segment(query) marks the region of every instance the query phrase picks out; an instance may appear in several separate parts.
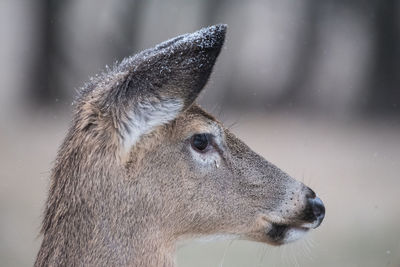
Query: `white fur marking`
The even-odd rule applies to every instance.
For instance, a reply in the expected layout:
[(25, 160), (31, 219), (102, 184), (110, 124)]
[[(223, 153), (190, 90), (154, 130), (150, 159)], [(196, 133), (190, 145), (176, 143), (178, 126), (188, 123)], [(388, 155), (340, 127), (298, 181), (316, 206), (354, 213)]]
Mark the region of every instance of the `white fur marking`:
[[(212, 150), (205, 153), (200, 153), (196, 151), (193, 149), (191, 149), (191, 153), (194, 160), (199, 163), (200, 167), (200, 170), (208, 171), (210, 167), (211, 168), (219, 168), (221, 165), (221, 160), (222, 160), (218, 152), (213, 149)], [(214, 141), (220, 148), (224, 147), (222, 145), (222, 132), (218, 125), (214, 123), (214, 124), (207, 127), (207, 131), (204, 131), (211, 134), (214, 136)]]
[(308, 231), (307, 229), (303, 228), (292, 228), (288, 230), (285, 235), (284, 242), (287, 243), (293, 242), (298, 240), (302, 238)]
[(221, 159), (218, 153), (215, 151), (205, 152), (207, 153), (202, 154), (192, 149), (191, 152), (193, 159), (201, 165), (201, 167), (211, 168), (209, 167), (217, 168), (221, 165), (220, 164)]
[(196, 238), (195, 237), (194, 241), (201, 242), (209, 242), (222, 241), (226, 241), (238, 239), (240, 236), (241, 235), (233, 234), (213, 234), (215, 235), (210, 235), (202, 237)]
[(214, 235), (196, 236), (181, 236), (178, 240), (177, 244), (178, 248), (181, 248), (191, 243), (192, 242), (197, 242), (202, 243), (206, 242), (223, 241), (232, 241), (237, 239), (241, 236), (237, 234), (212, 234)]
[(162, 100), (158, 103), (154, 104), (149, 102), (145, 103), (140, 103), (136, 109), (129, 114), (129, 131), (124, 132), (123, 138), (124, 142), (123, 144), (125, 151), (129, 151), (134, 144), (138, 141), (141, 136), (150, 132), (156, 127), (167, 123), (176, 118), (179, 113), (183, 107), (183, 101), (179, 99), (169, 99), (167, 100)]

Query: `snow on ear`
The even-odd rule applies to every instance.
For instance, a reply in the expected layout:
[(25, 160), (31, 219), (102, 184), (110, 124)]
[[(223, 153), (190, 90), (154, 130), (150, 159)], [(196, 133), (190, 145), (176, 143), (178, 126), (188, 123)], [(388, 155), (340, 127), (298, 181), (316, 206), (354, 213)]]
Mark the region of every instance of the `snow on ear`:
[(192, 33), (179, 36), (125, 59), (111, 70), (91, 81), (83, 92), (86, 101), (92, 101), (93, 95), (98, 108), (107, 117), (112, 118), (113, 124), (122, 140), (123, 147), (129, 150), (143, 134), (148, 133), (158, 126), (167, 123), (175, 118), (181, 112), (187, 109), (195, 100), (207, 82), (225, 39), (226, 25), (215, 25)]
[(164, 42), (152, 48), (146, 50), (138, 54), (123, 60), (116, 70), (121, 73), (126, 73), (120, 92), (129, 97), (131, 94), (135, 98), (138, 94), (161, 95), (171, 98), (181, 98), (184, 102), (184, 108), (186, 108), (194, 101), (206, 84), (224, 42), (227, 25), (215, 25), (210, 27), (202, 29), (196, 32), (179, 36)]

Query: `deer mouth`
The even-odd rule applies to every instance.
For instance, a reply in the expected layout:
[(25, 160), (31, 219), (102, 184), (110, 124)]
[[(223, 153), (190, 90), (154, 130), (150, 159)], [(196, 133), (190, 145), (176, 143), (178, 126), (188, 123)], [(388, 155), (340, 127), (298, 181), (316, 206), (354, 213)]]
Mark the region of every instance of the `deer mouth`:
[[(304, 209), (296, 220), (292, 220), (292, 224), (286, 223), (282, 223), (270, 222), (270, 225), (264, 231), (268, 243), (275, 245), (279, 245), (295, 241), (302, 238), (307, 232), (311, 229), (317, 228), (322, 222), (325, 216), (325, 207), (322, 201), (312, 192), (307, 198), (307, 203)], [(301, 224), (298, 223), (300, 219)]]
[(288, 243), (293, 242), (302, 238), (311, 228), (299, 226), (293, 226), (273, 223), (265, 232), (266, 235), (269, 243), (272, 245), (280, 245)]

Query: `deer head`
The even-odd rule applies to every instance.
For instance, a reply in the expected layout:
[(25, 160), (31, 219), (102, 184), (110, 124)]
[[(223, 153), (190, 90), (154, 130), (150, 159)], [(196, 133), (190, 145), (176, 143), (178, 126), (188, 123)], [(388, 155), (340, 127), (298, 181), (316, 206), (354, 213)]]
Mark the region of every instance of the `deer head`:
[(144, 266), (171, 266), (176, 242), (180, 239), (218, 234), (234, 234), (246, 239), (277, 245), (296, 240), (323, 221), (325, 209), (321, 201), (310, 188), (297, 181), (254, 152), (228, 130), (215, 118), (201, 109), (194, 101), (206, 83), (223, 44), (226, 30), (226, 25), (216, 25), (194, 33), (180, 36), (126, 59), (112, 69), (93, 79), (82, 91), (76, 102), (73, 121), (66, 138), (59, 151), (52, 174), (51, 183), (42, 230), (44, 237), (35, 265)]

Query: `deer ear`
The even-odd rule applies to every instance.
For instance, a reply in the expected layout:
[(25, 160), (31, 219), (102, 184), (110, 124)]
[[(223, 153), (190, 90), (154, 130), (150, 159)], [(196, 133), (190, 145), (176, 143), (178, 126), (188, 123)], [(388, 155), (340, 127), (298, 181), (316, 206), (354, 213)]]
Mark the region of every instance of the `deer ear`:
[(124, 60), (112, 70), (93, 81), (87, 88), (93, 88), (82, 91), (85, 99), (85, 91), (99, 112), (112, 119), (114, 127), (123, 141), (124, 146), (132, 146), (141, 135), (149, 132), (157, 126), (164, 124), (174, 119), (181, 112), (188, 108), (194, 101), (205, 85), (211, 73), (224, 41), (226, 30), (226, 25), (215, 25), (190, 34), (181, 35)]

